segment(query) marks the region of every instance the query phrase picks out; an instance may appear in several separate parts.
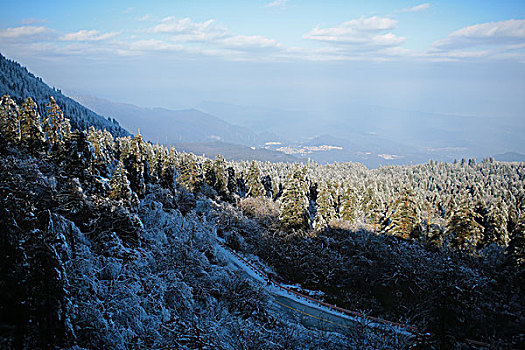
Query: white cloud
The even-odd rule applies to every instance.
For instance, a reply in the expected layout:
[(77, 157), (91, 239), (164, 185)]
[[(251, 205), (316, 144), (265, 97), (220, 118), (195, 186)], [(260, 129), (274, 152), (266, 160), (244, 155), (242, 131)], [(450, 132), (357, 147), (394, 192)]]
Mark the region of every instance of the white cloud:
[(461, 59), (511, 59), (524, 56), (525, 42), (525, 20), (510, 19), (505, 21), (484, 23), (462, 28), (450, 34), (445, 38), (434, 42), (427, 54), (433, 57), (441, 57), (458, 60)]
[(134, 51), (181, 51), (185, 48), (181, 45), (178, 45), (155, 39), (148, 39), (146, 40), (141, 40), (134, 42), (130, 44), (129, 48)]
[(66, 34), (60, 37), (59, 36), (59, 40), (64, 41), (100, 41), (115, 37), (121, 33), (119, 32), (113, 32), (101, 34), (96, 30), (79, 30), (81, 31)]
[(266, 4), (265, 7), (281, 8), (282, 9), (286, 8), (286, 6), (289, 0), (275, 0), (271, 2)]
[(447, 38), (436, 41), (433, 45), (434, 48), (444, 50), (488, 45), (493, 46), (518, 45), (525, 44), (525, 20), (520, 20), (512, 19), (504, 21), (483, 23), (463, 28), (449, 34)]
[(0, 38), (15, 39), (27, 37), (31, 37), (40, 36), (52, 33), (52, 30), (44, 26), (22, 26), (18, 27), (15, 27), (3, 29), (0, 29)]
[(39, 24), (47, 22), (47, 20), (45, 19), (30, 18), (26, 18), (21, 20), (21, 23), (25, 25), (32, 25)]
[(151, 19), (152, 16), (150, 14), (146, 14), (143, 16), (138, 18), (138, 21), (146, 21), (150, 19)]
[(400, 12), (417, 12), (421, 11), (426, 10), (430, 7), (430, 4), (428, 3), (425, 3), (411, 7), (405, 8), (400, 10)]
[[(167, 34), (170, 41), (178, 44), (185, 43), (191, 43), (193, 52), (204, 52), (207, 54), (213, 54), (226, 55), (226, 53), (233, 54), (245, 54), (254, 51), (274, 52), (283, 49), (281, 45), (276, 40), (257, 35), (239, 35), (231, 32), (224, 26), (218, 24), (212, 19), (202, 22), (195, 22), (188, 18), (178, 19), (174, 17), (166, 17), (159, 24), (149, 29), (147, 32), (155, 34)], [(204, 43), (207, 47), (198, 47)]]
[(345, 22), (336, 27), (322, 29), (318, 26), (309, 32), (303, 35), (303, 38), (322, 42), (340, 45), (345, 45), (347, 49), (358, 50), (365, 50), (378, 49), (386, 47), (397, 47), (405, 41), (405, 37), (399, 37), (388, 31), (396, 27), (397, 22), (390, 18), (373, 16), (373, 17), (357, 19)]
[(244, 51), (262, 50), (269, 49), (278, 49), (282, 47), (276, 40), (267, 38), (262, 36), (253, 36), (237, 35), (231, 37), (225, 38), (219, 41), (218, 45), (226, 48)]
[(217, 25), (213, 19), (211, 19), (205, 22), (194, 22), (189, 18), (178, 19), (173, 17), (168, 17), (160, 21), (162, 22), (149, 30), (152, 33), (160, 33), (171, 34), (173, 40), (180, 41), (190, 41), (201, 42), (208, 41), (224, 37), (228, 35), (227, 30), (224, 26)]

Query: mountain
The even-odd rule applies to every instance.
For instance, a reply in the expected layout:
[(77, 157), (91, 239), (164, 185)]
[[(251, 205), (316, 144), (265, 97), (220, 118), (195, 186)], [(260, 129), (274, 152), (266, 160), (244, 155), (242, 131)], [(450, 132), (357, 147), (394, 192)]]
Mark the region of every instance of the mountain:
[(515, 162), (525, 162), (525, 154), (523, 154), (515, 152), (505, 152), (507, 153), (493, 155), (493, 158), (498, 161)]
[(160, 108), (146, 108), (124, 103), (118, 103), (91, 96), (78, 96), (74, 98), (84, 105), (101, 114), (108, 115), (120, 121), (123, 126), (135, 133), (140, 129), (141, 134), (148, 140), (165, 144), (171, 144), (185, 142), (207, 142), (218, 141), (251, 146), (263, 143), (265, 139), (249, 129), (231, 124), (219, 118), (195, 109), (171, 110)]
[(391, 161), (378, 156), (383, 154), (388, 158), (392, 155), (399, 156), (394, 164), (404, 164), (425, 162), (430, 158), (450, 161), (456, 158), (484, 158), (496, 153), (502, 153), (512, 150), (525, 151), (525, 140), (522, 136), (525, 131), (525, 124), (522, 120), (494, 117), (485, 117), (432, 113), (397, 109), (379, 106), (343, 102), (338, 106), (327, 106), (313, 110), (288, 110), (251, 106), (244, 106), (208, 101), (198, 105), (199, 109), (213, 114), (230, 122), (257, 130), (277, 134), (276, 141), (285, 137), (288, 144), (303, 146), (320, 135), (343, 140), (344, 144), (340, 144), (345, 151), (314, 152), (310, 157), (319, 161), (361, 161), (358, 153), (371, 154), (377, 159), (371, 163), (363, 160), (368, 167)]
[(220, 154), (228, 160), (242, 161), (243, 160), (247, 161), (254, 160), (266, 162), (301, 162), (305, 160), (279, 151), (267, 149), (262, 149), (240, 145), (214, 141), (216, 142), (198, 143), (176, 143), (174, 146), (178, 151), (189, 152), (199, 155), (204, 155), (209, 158), (213, 158)]
[(92, 126), (98, 129), (106, 129), (115, 136), (125, 136), (130, 134), (114, 119), (107, 119), (80, 104), (76, 101), (66, 96), (58, 89), (52, 88), (43, 82), (42, 78), (35, 76), (24, 67), (12, 60), (6, 58), (0, 54), (0, 95), (9, 94), (20, 106), (25, 99), (29, 97), (33, 98), (38, 105), (41, 114), (45, 114), (45, 106), (49, 101), (50, 96), (53, 96), (66, 117), (70, 119), (71, 126), (75, 129), (84, 130)]

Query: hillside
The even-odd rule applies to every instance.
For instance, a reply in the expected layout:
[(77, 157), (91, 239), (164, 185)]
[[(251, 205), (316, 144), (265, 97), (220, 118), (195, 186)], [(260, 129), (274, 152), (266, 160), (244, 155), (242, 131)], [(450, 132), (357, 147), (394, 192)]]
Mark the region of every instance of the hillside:
[[(88, 348), (133, 349), (167, 348), (172, 349), (294, 349), (308, 347), (312, 349), (338, 349), (344, 344), (397, 348), (402, 344), (399, 340), (366, 329), (364, 323), (348, 332), (345, 328), (327, 334), (322, 326), (307, 327), (293, 314), (278, 305), (262, 284), (242, 275), (232, 264), (216, 241), (217, 235), (225, 236), (220, 222), (242, 214), (218, 196), (219, 186), (205, 182), (201, 172), (196, 179), (191, 177), (194, 157), (144, 142), (139, 135), (114, 139), (109, 133), (90, 128), (88, 132), (72, 131), (67, 127), (57, 129), (58, 135), (47, 133), (49, 120), (43, 121), (37, 113), (29, 115), (22, 109), (23, 122), (19, 130), (16, 124), (19, 110), (11, 99), (3, 98), (0, 105), (2, 120), (0, 126), (0, 224), (3, 229), (0, 251), (5, 259), (0, 266), (0, 347), (10, 349)], [(235, 183), (243, 183), (242, 177), (223, 167), (218, 158), (217, 175), (227, 170)], [(227, 187), (233, 190), (234, 183), (230, 182)], [(247, 228), (253, 225), (245, 218)]]
[(260, 143), (264, 140), (249, 129), (230, 124), (217, 117), (195, 109), (171, 110), (160, 108), (144, 108), (129, 104), (112, 102), (107, 100), (90, 96), (76, 96), (76, 100), (100, 114), (109, 116), (118, 120), (126, 129), (135, 133), (139, 130), (149, 140), (155, 143), (159, 142), (167, 145), (182, 142), (202, 142), (219, 141), (252, 146)]
[[(84, 119), (86, 130), (72, 130), (68, 117), (51, 98), (38, 106), (3, 96), (0, 100), (0, 223), (3, 230), (0, 251), (5, 260), (0, 267), (0, 348), (69, 348), (286, 349), (524, 348), (525, 317), (525, 163), (467, 159), (447, 163), (432, 160), (420, 165), (380, 167), (372, 170), (359, 163), (333, 163), (299, 162), (283, 153), (243, 147), (237, 161), (212, 152), (218, 149), (235, 154), (240, 146), (217, 142), (166, 146), (145, 141), (141, 134), (119, 137), (93, 127)], [(339, 152), (341, 147), (354, 147), (353, 142), (325, 134), (301, 143), (302, 151)], [(344, 309), (347, 315), (367, 315), (349, 319), (308, 304), (314, 296), (320, 306)], [(302, 294), (302, 302), (276, 293), (276, 287)], [(388, 320), (389, 327), (377, 328), (369, 320)], [(390, 326), (398, 323), (411, 331), (402, 335)], [(253, 161), (258, 156), (281, 160), (277, 162)], [(182, 111), (183, 116), (193, 115), (193, 111)], [(231, 256), (243, 257), (241, 264)], [(197, 155), (183, 152), (192, 148)], [(256, 279), (252, 271), (262, 271)], [(275, 142), (267, 147), (284, 146)]]
[(33, 98), (39, 107), (40, 114), (44, 114), (45, 110), (45, 104), (49, 102), (49, 97), (53, 96), (60, 107), (70, 120), (71, 125), (74, 129), (85, 130), (91, 126), (101, 130), (106, 129), (115, 136), (124, 136), (130, 134), (124, 129), (123, 129), (115, 119), (105, 118), (66, 96), (59, 90), (48, 86), (42, 79), (34, 75), (18, 63), (8, 59), (0, 54), (0, 95), (9, 94), (19, 105), (28, 97)]

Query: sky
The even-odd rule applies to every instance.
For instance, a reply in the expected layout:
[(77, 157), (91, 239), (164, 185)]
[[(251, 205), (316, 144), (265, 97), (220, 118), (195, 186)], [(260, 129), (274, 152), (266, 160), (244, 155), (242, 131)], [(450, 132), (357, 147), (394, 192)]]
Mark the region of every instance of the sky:
[(202, 100), (290, 109), (321, 110), (343, 110), (353, 103), (358, 103), (429, 112), (511, 118), (523, 123), (525, 106), (525, 1), (343, 1), (272, 0), (214, 1), (186, 0), (174, 1), (0, 1), (0, 53), (18, 61), (49, 84), (70, 93), (87, 94), (142, 106), (173, 108), (198, 105)]

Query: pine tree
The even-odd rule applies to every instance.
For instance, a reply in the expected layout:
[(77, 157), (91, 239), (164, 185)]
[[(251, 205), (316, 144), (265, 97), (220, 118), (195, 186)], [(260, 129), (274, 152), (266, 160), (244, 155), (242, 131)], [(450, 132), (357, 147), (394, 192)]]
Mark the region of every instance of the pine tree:
[(15, 101), (10, 98), (9, 95), (3, 95), (0, 100), (0, 134), (10, 143), (16, 143), (19, 127), (19, 109)]
[(357, 197), (354, 189), (350, 186), (346, 186), (340, 200), (341, 204), (340, 205), (339, 214), (342, 219), (347, 221), (351, 223), (355, 222), (357, 214), (356, 212), (357, 208)]
[(121, 200), (125, 202), (130, 202), (132, 193), (130, 186), (130, 184), (127, 177), (127, 173), (124, 165), (122, 161), (120, 161), (117, 167), (113, 173), (112, 177), (109, 183), (112, 189), (109, 196), (110, 199)]
[(168, 152), (167, 156), (163, 159), (161, 171), (160, 176), (160, 182), (163, 187), (171, 189), (174, 189), (175, 170), (176, 158), (176, 152), (175, 148), (171, 147)]
[(215, 186), (216, 180), (215, 172), (213, 168), (213, 164), (211, 160), (210, 159), (206, 159), (202, 165), (202, 170), (204, 182), (213, 188)]
[(123, 162), (126, 168), (129, 181), (130, 181), (131, 188), (136, 194), (140, 196), (144, 194), (146, 189), (146, 184), (149, 171), (147, 162), (146, 161), (146, 146), (139, 131), (131, 140), (129, 152), (128, 156), (123, 159)]
[(228, 184), (227, 185), (228, 191), (230, 195), (230, 199), (234, 200), (233, 199), (238, 193), (238, 180), (236, 176), (234, 168), (231, 166), (226, 169), (227, 171), (227, 180)]
[(280, 205), (280, 212), (279, 219), (282, 227), (286, 230), (300, 230), (308, 228), (309, 224), (308, 215), (309, 201), (306, 193), (308, 187), (304, 177), (304, 171), (296, 170), (288, 175), (285, 183)]
[(503, 246), (507, 246), (509, 242), (510, 238), (507, 231), (509, 213), (504, 203), (501, 200), (492, 204), (488, 210), (488, 220), (486, 229), (484, 233), (484, 243), (487, 244), (494, 242)]
[(19, 115), (20, 117), (19, 141), (32, 153), (40, 151), (44, 142), (44, 135), (41, 124), (41, 120), (37, 105), (31, 98), (27, 98), (23, 104)]
[(258, 166), (255, 161), (252, 161), (248, 170), (246, 178), (247, 195), (254, 197), (261, 197), (265, 195), (265, 190), (260, 180), (261, 176), (260, 170)]
[(228, 199), (229, 194), (228, 189), (228, 179), (226, 171), (226, 163), (225, 159), (221, 155), (217, 155), (216, 159), (214, 160), (212, 168), (215, 175), (215, 181), (214, 188), (217, 192), (224, 200)]
[(420, 221), (419, 216), (419, 212), (416, 201), (415, 196), (413, 191), (406, 186), (399, 195), (394, 204), (395, 209), (391, 218), (391, 223), (389, 228), (389, 232), (397, 236), (407, 239), (413, 235), (413, 233)]
[(516, 266), (525, 267), (525, 210), (519, 217), (516, 225), (512, 231), (509, 244), (506, 250), (506, 252), (512, 263)]
[(473, 249), (483, 236), (484, 227), (475, 220), (479, 219), (479, 215), (473, 210), (468, 196), (464, 196), (456, 206), (450, 216), (447, 222), (446, 233), (455, 235), (452, 242), (454, 246), (461, 248), (468, 248)]
[[(51, 96), (50, 101), (46, 106), (46, 114), (43, 120), (45, 137), (50, 144), (54, 148), (62, 147), (65, 143), (65, 139), (69, 136), (70, 132), (70, 127), (68, 119), (64, 118), (63, 112), (57, 104), (54, 98)], [(95, 129), (92, 125), (91, 128)]]
[(178, 182), (184, 190), (185, 189), (187, 192), (194, 193), (197, 191), (197, 168), (195, 159), (193, 154), (183, 153), (179, 158), (179, 166), (178, 164), (179, 171)]
[(80, 178), (88, 175), (88, 170), (92, 165), (95, 159), (94, 150), (91, 144), (87, 140), (87, 136), (85, 132), (77, 130), (71, 133), (60, 153), (60, 159), (65, 160), (65, 170), (71, 174), (74, 174)]
[(367, 219), (373, 223), (374, 227), (374, 231), (377, 231), (379, 227), (381, 210), (381, 203), (373, 187), (367, 187), (365, 194), (360, 204), (361, 209), (364, 213), (364, 215)]
[(334, 205), (334, 196), (328, 183), (322, 183), (319, 190), (317, 198), (317, 211), (314, 220), (313, 225), (316, 230), (321, 230), (325, 229), (336, 216)]

